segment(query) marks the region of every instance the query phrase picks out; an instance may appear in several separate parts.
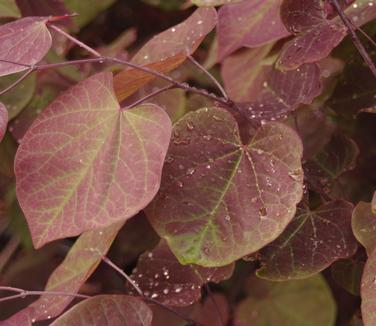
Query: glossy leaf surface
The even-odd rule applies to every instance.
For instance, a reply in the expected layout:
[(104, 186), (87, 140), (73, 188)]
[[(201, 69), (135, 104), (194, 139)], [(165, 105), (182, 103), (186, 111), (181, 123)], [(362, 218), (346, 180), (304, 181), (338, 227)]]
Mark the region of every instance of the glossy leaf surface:
[(153, 251), (144, 253), (139, 259), (136, 269), (133, 272), (132, 277), (137, 283), (145, 295), (162, 303), (169, 306), (188, 306), (199, 300), (201, 296), (201, 289), (202, 285), (208, 282), (219, 282), (230, 277), (234, 268), (233, 263), (227, 266), (216, 268), (209, 268), (193, 265), (181, 265), (171, 251), (165, 241), (162, 241)]
[[(115, 225), (102, 230), (89, 231), (81, 235), (75, 243), (64, 260), (51, 275), (45, 287), (46, 291), (55, 291), (71, 293), (77, 293), (82, 286), (95, 270), (101, 261), (101, 257), (107, 253), (121, 226), (122, 225)], [(16, 321), (28, 314), (28, 318), (33, 321), (42, 320), (53, 318), (61, 314), (73, 299), (71, 296), (43, 295), (29, 306), (10, 318)]]
[(376, 214), (373, 213), (371, 207), (371, 203), (359, 202), (356, 206), (353, 212), (352, 219), (352, 226), (353, 232), (356, 238), (366, 249), (368, 254), (371, 254), (376, 248)]
[(159, 187), (160, 175), (171, 132), (171, 123), (166, 113), (155, 105), (145, 105), (126, 111), (120, 109), (113, 90), (111, 73), (100, 73), (89, 78), (73, 87), (61, 95), (40, 114), (25, 135), (16, 155), (15, 169), (17, 181), (17, 197), (28, 221), (35, 247), (40, 247), (51, 240), (77, 235), (87, 230), (105, 227), (133, 216), (153, 198)]
[(323, 270), (336, 260), (342, 258), (346, 258), (354, 254), (357, 245), (351, 229), (351, 215), (353, 207), (350, 203), (340, 200), (336, 200), (331, 202), (326, 203), (314, 210), (311, 210), (304, 205), (300, 205), (294, 218), (280, 237), (269, 245), (262, 249), (260, 253), (261, 257), (262, 267), (258, 270), (257, 275), (262, 278), (275, 281), (284, 281), (290, 279), (296, 279), (305, 278), (318, 273)]
[(256, 0), (250, 1), (246, 0), (236, 4), (223, 6), (219, 11), (218, 24), (218, 56), (220, 61), (225, 57), (241, 47), (258, 47), (267, 43), (280, 39), (289, 35), (280, 18), (279, 11), (282, 0)]
[(319, 275), (305, 280), (297, 280), (285, 282), (270, 282), (254, 279), (249, 284), (250, 294), (248, 298), (241, 302), (236, 311), (235, 316), (235, 325), (240, 326), (246, 326), (250, 325), (259, 326), (269, 325), (292, 326), (300, 326), (303, 324), (307, 326), (325, 325), (329, 326), (335, 324), (336, 310), (336, 306), (329, 288), (322, 276)]
[(181, 263), (192, 263), (205, 266), (224, 266), (243, 256), (256, 251), (277, 237), (294, 216), (295, 206), (302, 196), (302, 175), (301, 164), (302, 146), (300, 140), (292, 129), (278, 123), (266, 124), (258, 130), (248, 145), (242, 145), (237, 125), (233, 117), (226, 111), (216, 108), (206, 108), (188, 114), (176, 123), (163, 174), (161, 189), (157, 197), (147, 209), (147, 216), (158, 233), (168, 241), (170, 247)]
[(152, 311), (145, 303), (136, 297), (120, 295), (99, 295), (83, 301), (72, 308), (66, 313), (60, 317), (51, 324), (53, 326), (68, 326), (72, 325), (81, 326), (89, 325), (96, 326), (151, 326), (152, 316)]
[[(0, 26), (0, 75), (3, 76), (28, 69), (27, 65), (33, 65), (39, 62), (45, 55), (50, 48), (52, 43), (51, 35), (46, 26), (48, 18), (44, 17), (27, 17)], [(2, 60), (19, 63), (25, 65), (14, 64), (6, 62), (1, 62)], [(34, 44), (38, 44), (37, 48)]]

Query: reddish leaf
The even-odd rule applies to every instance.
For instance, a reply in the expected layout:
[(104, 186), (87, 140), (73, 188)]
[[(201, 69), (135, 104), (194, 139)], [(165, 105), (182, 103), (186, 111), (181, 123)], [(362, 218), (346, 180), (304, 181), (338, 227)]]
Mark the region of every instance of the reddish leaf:
[(289, 35), (280, 18), (279, 10), (282, 0), (259, 0), (249, 1), (247, 0), (237, 4), (223, 6), (219, 11), (218, 22), (218, 56), (220, 61), (225, 57), (241, 47), (258, 47), (265, 44), (282, 38)]
[(197, 48), (203, 39), (215, 26), (217, 22), (217, 14), (215, 9), (211, 8), (199, 8), (185, 21), (155, 36), (140, 49), (135, 56), (132, 61), (137, 64), (146, 64), (154, 62), (162, 61), (171, 57), (179, 55), (187, 56), (193, 53)]
[(16, 155), (15, 170), (17, 182), (17, 197), (28, 221), (35, 247), (40, 247), (49, 241), (70, 236), (74, 236), (91, 229), (105, 227), (120, 221), (124, 221), (134, 215), (153, 198), (159, 187), (161, 171), (171, 132), (171, 123), (164, 110), (154, 105), (144, 105), (125, 111), (120, 109), (113, 90), (111, 73), (100, 73), (76, 85), (61, 95), (40, 114), (26, 133)]
[(329, 143), (318, 153), (304, 165), (305, 177), (308, 183), (309, 187), (317, 192), (329, 194), (340, 176), (345, 172), (354, 169), (359, 152), (358, 145), (351, 139), (341, 135), (334, 135)]
[(353, 212), (352, 217), (352, 226), (353, 232), (356, 238), (366, 249), (368, 254), (371, 254), (376, 248), (376, 214), (373, 213), (371, 207), (371, 203), (359, 202), (356, 206)]
[(371, 326), (375, 325), (376, 321), (376, 275), (376, 250), (373, 250), (368, 259), (365, 265), (362, 277), (361, 286), (361, 298), (362, 300), (361, 305), (362, 317), (364, 326)]
[(261, 280), (253, 279), (249, 283), (250, 293), (249, 297), (241, 302), (237, 308), (234, 319), (235, 326), (262, 326), (267, 325), (290, 326), (299, 326), (334, 325), (336, 317), (336, 305), (329, 288), (322, 276), (318, 275), (309, 279), (284, 282), (270, 282)]
[[(121, 101), (125, 99), (137, 91), (143, 86), (152, 81), (157, 77), (151, 74), (138, 69), (127, 69), (115, 75), (114, 80), (114, 87), (116, 96), (119, 101)], [(184, 62), (186, 58), (185, 56), (180, 54), (176, 56), (171, 57), (159, 62), (154, 62), (146, 65), (146, 67), (155, 71), (162, 73), (167, 73), (172, 70), (176, 68)]]
[(121, 295), (99, 295), (83, 301), (76, 305), (67, 312), (52, 323), (51, 326), (69, 326), (73, 325), (78, 326), (85, 326), (89, 325), (94, 326), (151, 326), (152, 318), (152, 311), (145, 303), (136, 297)]
[(243, 1), (244, 0), (191, 0), (192, 3), (198, 6), (217, 6), (227, 4), (231, 4)]
[[(52, 42), (51, 36), (46, 26), (49, 17), (27, 17), (0, 26), (0, 74), (2, 76), (29, 69), (26, 66), (3, 62), (1, 60), (4, 60), (19, 63), (26, 65), (33, 65), (39, 62), (45, 55), (51, 46)], [(38, 47), (34, 45), (38, 43)]]
[(201, 296), (201, 289), (202, 285), (208, 282), (219, 282), (229, 278), (232, 274), (234, 266), (233, 264), (217, 268), (208, 268), (192, 265), (181, 265), (171, 251), (166, 243), (163, 240), (153, 251), (145, 253), (140, 257), (136, 268), (133, 272), (132, 277), (137, 283), (146, 296), (148, 296), (166, 305), (173, 306), (188, 306), (199, 300)]
[(245, 255), (255, 252), (277, 237), (294, 216), (295, 206), (302, 196), (302, 175), (301, 164), (302, 146), (300, 140), (292, 129), (278, 123), (266, 124), (259, 129), (248, 145), (243, 145), (240, 140), (238, 128), (235, 120), (227, 111), (217, 108), (206, 108), (186, 114), (174, 127), (174, 135), (164, 167), (161, 189), (156, 198), (147, 209), (147, 216), (159, 235), (167, 240), (170, 247), (182, 264), (192, 263), (209, 267), (226, 265)]
[(5, 134), (7, 128), (8, 118), (8, 112), (5, 106), (0, 101), (0, 143), (3, 138)]
[(241, 107), (245, 115), (252, 121), (260, 121), (275, 120), (285, 116), (289, 113), (297, 108), (300, 104), (309, 104), (322, 92), (322, 86), (320, 80), (320, 68), (315, 64), (306, 64), (294, 70), (285, 72), (274, 69), (269, 72), (269, 74), (264, 77), (263, 88), (259, 90), (257, 99), (250, 103), (244, 103)]
[[(89, 231), (81, 235), (71, 249), (65, 259), (56, 269), (50, 277), (45, 288), (48, 291), (55, 291), (71, 293), (77, 293), (80, 288), (95, 270), (101, 261), (101, 256), (106, 254), (117, 234), (121, 226), (118, 224), (99, 231)], [(33, 322), (35, 321), (53, 318), (61, 314), (73, 299), (71, 296), (42, 295), (38, 300), (34, 302), (28, 307), (11, 317), (10, 320), (17, 320), (24, 317), (26, 313)]]
[(296, 279), (305, 278), (318, 273), (328, 267), (336, 260), (352, 256), (357, 248), (357, 244), (351, 229), (351, 215), (353, 207), (350, 203), (340, 200), (336, 200), (324, 204), (314, 210), (310, 210), (306, 205), (300, 205), (297, 214), (279, 238), (261, 250), (261, 255), (262, 267), (258, 270), (257, 275), (262, 278), (275, 281), (284, 281), (290, 279)]
[[(62, 16), (72, 14), (66, 8), (63, 0), (35, 0), (31, 1), (25, 0), (16, 0), (18, 6), (21, 12), (23, 17), (28, 16)], [(69, 20), (69, 17), (65, 18)]]

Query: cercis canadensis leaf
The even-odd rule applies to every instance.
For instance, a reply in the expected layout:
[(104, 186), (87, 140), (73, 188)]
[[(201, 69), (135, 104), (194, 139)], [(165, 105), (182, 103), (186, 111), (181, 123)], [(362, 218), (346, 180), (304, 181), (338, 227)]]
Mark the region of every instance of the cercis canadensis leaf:
[[(88, 231), (81, 235), (72, 247), (64, 260), (55, 270), (51, 275), (45, 287), (45, 291), (54, 291), (71, 293), (77, 293), (82, 286), (95, 270), (101, 261), (102, 256), (107, 253), (122, 224), (117, 224), (101, 230)], [(39, 299), (26, 308), (17, 313), (10, 318), (8, 322), (12, 321), (16, 322), (23, 318), (27, 315), (30, 320), (36, 321), (49, 319), (60, 315), (73, 299), (71, 296), (60, 296), (42, 295)]]
[(155, 36), (140, 49), (132, 60), (132, 62), (139, 64), (146, 64), (159, 61), (162, 61), (168, 58), (179, 55), (191, 55), (197, 48), (203, 39), (217, 24), (217, 14), (215, 8), (198, 8), (190, 17), (181, 23)]
[(155, 195), (159, 188), (161, 172), (171, 133), (171, 122), (164, 110), (154, 105), (146, 104), (130, 110), (121, 110), (113, 90), (111, 73), (99, 73), (79, 83), (62, 94), (40, 114), (26, 133), (16, 154), (15, 165), (17, 196), (30, 228), (34, 245), (37, 249), (51, 240), (77, 235), (88, 230), (101, 228), (127, 220), (147, 205)]
[(371, 207), (371, 203), (359, 202), (355, 207), (352, 216), (352, 229), (355, 236), (358, 241), (365, 247), (368, 254), (370, 255), (376, 248), (376, 214), (372, 211)]
[[(50, 48), (52, 43), (51, 35), (46, 25), (49, 18), (47, 17), (26, 17), (0, 26), (0, 76), (2, 76), (22, 71), (27, 70), (28, 66), (36, 64), (43, 58)], [(15, 62), (11, 63), (5, 61)]]
[(0, 101), (0, 141), (2, 140), (5, 134), (7, 128), (8, 118), (8, 112), (5, 106)]
[(361, 286), (360, 290), (362, 302), (361, 303), (362, 318), (365, 326), (371, 326), (375, 325), (376, 319), (376, 304), (375, 300), (376, 294), (376, 250), (373, 250), (370, 254), (366, 262), (362, 277)]
[(229, 278), (232, 274), (234, 267), (234, 263), (223, 267), (211, 268), (207, 268), (195, 265), (181, 265), (169, 248), (165, 241), (161, 241), (157, 247), (151, 251), (143, 254), (138, 261), (137, 267), (133, 272), (132, 277), (139, 286), (145, 295), (162, 303), (171, 306), (188, 306), (199, 300), (201, 296), (201, 289), (202, 285), (208, 282), (219, 282)]
[(242, 47), (258, 47), (273, 41), (280, 39), (289, 35), (280, 18), (279, 11), (282, 0), (256, 0), (250, 1), (246, 0), (239, 3), (227, 5), (220, 8), (218, 16), (218, 58), (221, 60), (236, 50)]
[(306, 278), (318, 273), (323, 270), (336, 260), (342, 258), (346, 258), (352, 256), (357, 248), (357, 244), (351, 229), (351, 216), (353, 205), (343, 200), (335, 200), (324, 204), (314, 210), (310, 210), (306, 205), (299, 205), (296, 215), (281, 236), (260, 251), (262, 266), (257, 272), (257, 275), (262, 278), (275, 281), (284, 281), (290, 279), (295, 279)]
[(239, 305), (235, 313), (235, 325), (240, 326), (261, 326), (268, 325), (291, 326), (301, 326), (334, 325), (336, 317), (336, 305), (329, 288), (324, 279), (320, 274), (308, 279), (283, 282), (270, 282), (254, 278), (248, 284), (250, 295), (243, 301)]
[(231, 114), (221, 108), (204, 108), (186, 115), (174, 125), (173, 137), (164, 168), (160, 192), (146, 211), (149, 220), (161, 237), (166, 239), (171, 249), (181, 263), (186, 264), (191, 263), (209, 267), (226, 265), (241, 257), (256, 251), (275, 239), (292, 219), (295, 213), (296, 205), (301, 200), (303, 175), (301, 166), (302, 146), (300, 139), (293, 130), (280, 123), (271, 123), (263, 125), (256, 133), (248, 144), (242, 144), (237, 124)]
[(82, 326), (90, 325), (93, 326), (151, 326), (152, 318), (152, 310), (140, 299), (132, 296), (120, 295), (98, 295), (80, 302), (52, 323), (51, 326), (71, 326), (69, 325)]

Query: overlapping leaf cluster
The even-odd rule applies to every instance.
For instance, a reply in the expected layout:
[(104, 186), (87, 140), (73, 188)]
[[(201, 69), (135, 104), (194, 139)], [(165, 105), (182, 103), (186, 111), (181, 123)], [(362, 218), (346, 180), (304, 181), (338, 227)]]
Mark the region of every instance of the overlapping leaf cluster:
[[(359, 33), (357, 41), (368, 42), (369, 59), (376, 61), (374, 46), (376, 4), (374, 0), (337, 1), (321, 0), (247, 0), (131, 1), (31, 0), (0, 0), (0, 246), (0, 290), (14, 291), (14, 286), (45, 291), (36, 301), (21, 305), (0, 297), (0, 325), (27, 325), (50, 319), (52, 325), (182, 325), (188, 321), (204, 325), (330, 325), (353, 322), (360, 314), (365, 326), (376, 324), (376, 211), (375, 138), (376, 78), (362, 60), (347, 33)], [(125, 17), (131, 22), (128, 30), (119, 33), (117, 22)], [(106, 262), (127, 279), (116, 278), (100, 261)], [(351, 307), (344, 306), (342, 297), (353, 295)], [(84, 300), (69, 307), (79, 292)]]

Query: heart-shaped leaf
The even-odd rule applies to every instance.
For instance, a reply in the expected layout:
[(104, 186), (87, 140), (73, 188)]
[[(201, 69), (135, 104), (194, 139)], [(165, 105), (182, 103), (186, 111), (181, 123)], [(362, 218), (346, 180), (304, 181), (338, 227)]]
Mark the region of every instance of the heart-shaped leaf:
[(166, 305), (173, 306), (188, 306), (199, 300), (201, 296), (201, 289), (202, 285), (208, 282), (219, 282), (229, 278), (232, 274), (234, 268), (234, 264), (229, 265), (217, 268), (208, 268), (192, 265), (181, 265), (171, 251), (165, 241), (161, 241), (159, 245), (152, 251), (143, 254), (138, 261), (137, 267), (133, 272), (132, 277), (139, 286), (145, 295), (150, 297)]
[(352, 217), (352, 229), (354, 234), (356, 238), (366, 249), (368, 254), (371, 254), (376, 247), (376, 214), (372, 213), (371, 203), (359, 202), (356, 206), (353, 212)]
[(257, 0), (249, 1), (247, 0), (240, 3), (220, 7), (218, 19), (218, 56), (220, 61), (225, 57), (241, 47), (258, 47), (265, 44), (282, 38), (289, 35), (280, 18), (279, 10), (282, 0)]
[(77, 235), (88, 230), (105, 227), (130, 218), (149, 203), (159, 189), (160, 176), (171, 133), (171, 122), (164, 110), (154, 105), (146, 104), (127, 111), (120, 109), (113, 90), (111, 73), (100, 73), (81, 82), (62, 94), (40, 114), (26, 133), (16, 154), (15, 170), (17, 183), (17, 196), (30, 228), (34, 244), (37, 248), (52, 240)]
[(263, 326), (268, 325), (291, 326), (313, 326), (322, 325), (329, 326), (335, 324), (336, 314), (336, 305), (329, 288), (322, 276), (318, 275), (309, 279), (284, 282), (270, 282), (256, 279), (252, 279), (249, 283), (250, 294), (248, 298), (241, 302), (237, 308), (234, 319), (237, 326)]
[(257, 131), (250, 143), (243, 145), (240, 139), (238, 127), (232, 115), (223, 109), (215, 108), (205, 108), (186, 115), (174, 125), (174, 136), (171, 143), (163, 172), (161, 188), (157, 197), (147, 209), (147, 216), (159, 235), (167, 240), (170, 247), (181, 263), (186, 264), (191, 263), (209, 267), (226, 265), (245, 255), (255, 252), (273, 240), (279, 235), (294, 216), (296, 207), (302, 196), (302, 171), (301, 167), (302, 145), (300, 139), (293, 130), (279, 123), (272, 123), (264, 125)]
[[(0, 76), (3, 76), (28, 69), (28, 66), (36, 64), (43, 58), (50, 48), (52, 43), (52, 38), (46, 24), (49, 18), (47, 17), (26, 17), (0, 26)], [(20, 63), (20, 65), (6, 62), (5, 61)]]
[(83, 301), (76, 305), (67, 312), (52, 323), (51, 326), (69, 326), (73, 325), (78, 326), (85, 326), (89, 325), (94, 326), (151, 326), (152, 318), (152, 311), (143, 301), (136, 297), (121, 295), (99, 295)]
[(354, 254), (357, 248), (357, 244), (351, 229), (351, 216), (353, 205), (342, 200), (335, 200), (324, 204), (314, 210), (310, 210), (306, 205), (300, 205), (294, 218), (279, 238), (261, 250), (261, 255), (262, 267), (257, 271), (257, 275), (262, 278), (275, 281), (284, 281), (290, 279), (295, 279), (306, 278), (318, 273), (326, 268), (337, 259), (350, 257)]
[[(64, 260), (55, 270), (51, 275), (45, 287), (45, 291), (54, 291), (72, 293), (77, 293), (80, 288), (95, 270), (101, 261), (101, 257), (106, 254), (122, 225), (114, 225), (102, 230), (89, 231), (81, 235), (75, 243)], [(8, 321), (16, 321), (22, 319), (27, 314), (29, 318), (32, 322), (53, 318), (61, 314), (73, 299), (72, 296), (42, 295), (39, 299), (23, 310), (12, 316)]]
[(8, 112), (4, 104), (0, 102), (0, 143), (3, 138), (5, 134), (7, 128), (8, 120)]

